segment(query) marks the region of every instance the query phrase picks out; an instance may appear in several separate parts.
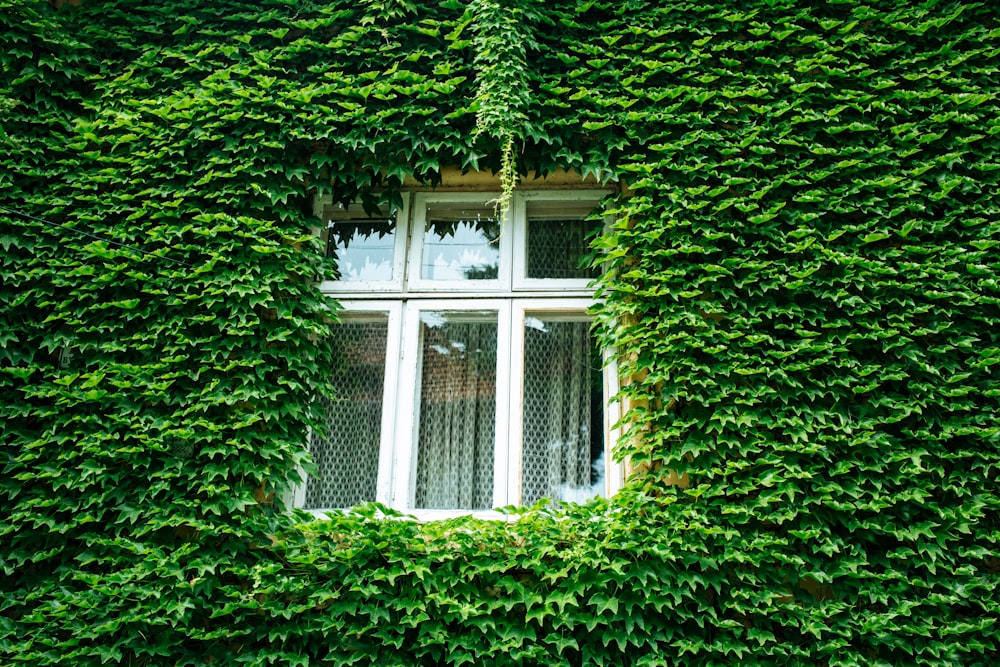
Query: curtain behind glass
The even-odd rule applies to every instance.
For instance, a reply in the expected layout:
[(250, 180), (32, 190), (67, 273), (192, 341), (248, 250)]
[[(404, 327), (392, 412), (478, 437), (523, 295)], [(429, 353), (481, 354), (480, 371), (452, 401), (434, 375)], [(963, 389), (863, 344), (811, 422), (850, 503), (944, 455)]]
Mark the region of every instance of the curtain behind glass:
[(421, 509), (490, 509), (493, 505), (493, 493), (496, 405), (496, 356), (498, 327), (496, 313), (460, 313), (426, 312), (421, 314), (421, 373), (415, 506)]
[(560, 279), (588, 279), (597, 277), (599, 273), (596, 268), (580, 265), (588, 251), (590, 237), (593, 233), (594, 222), (578, 219), (529, 219), (526, 255), (526, 277), (531, 278)]
[(375, 321), (341, 323), (332, 330), (337, 353), (332, 374), (335, 399), (322, 399), (325, 411), (325, 430), (311, 432), (310, 452), (317, 469), (316, 477), (307, 481), (304, 509), (347, 508), (362, 502), (375, 500), (380, 442), (387, 333), (387, 318), (382, 316)]
[(525, 277), (537, 279), (588, 279), (597, 277), (600, 273), (597, 269), (587, 266), (581, 266), (584, 257), (588, 255), (590, 238), (597, 233), (603, 223), (599, 220), (591, 220), (587, 218), (597, 205), (596, 201), (557, 202), (553, 201), (528, 201), (526, 205), (527, 231)]
[(531, 504), (542, 498), (580, 501), (603, 492), (603, 470), (599, 469), (603, 459), (603, 381), (600, 366), (595, 364), (596, 350), (586, 321), (562, 321), (530, 316), (525, 319), (524, 385), (521, 504)]

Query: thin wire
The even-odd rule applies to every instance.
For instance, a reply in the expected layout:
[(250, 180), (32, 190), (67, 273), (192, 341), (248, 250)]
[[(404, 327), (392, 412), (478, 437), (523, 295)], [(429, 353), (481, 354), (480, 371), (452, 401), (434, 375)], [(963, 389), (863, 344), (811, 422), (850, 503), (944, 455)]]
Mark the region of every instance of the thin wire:
[(162, 255), (156, 255), (135, 246), (126, 244), (98, 235), (44, 219), (37, 217), (4, 207), (0, 206), (0, 210), (12, 215), (37, 222), (53, 227), (62, 229), (106, 243), (111, 245), (141, 253), (142, 255), (155, 257), (161, 259), (190, 268), (194, 268), (192, 264)]

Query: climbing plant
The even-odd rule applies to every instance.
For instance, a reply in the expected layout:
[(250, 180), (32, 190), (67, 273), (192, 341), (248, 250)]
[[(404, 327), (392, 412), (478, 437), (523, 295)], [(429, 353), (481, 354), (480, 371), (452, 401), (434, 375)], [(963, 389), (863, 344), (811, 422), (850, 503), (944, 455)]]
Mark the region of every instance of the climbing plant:
[[(581, 0), (296, 2), (83, 0), (77, 4), (0, 1), (0, 663), (15, 665), (193, 664), (856, 665), (993, 665), (1000, 660), (995, 628), (1000, 612), (1000, 251), (997, 43), (1000, 17), (986, 1), (868, 2)], [(601, 305), (594, 310), (600, 338), (623, 374), (624, 433), (618, 452), (636, 472), (619, 496), (582, 505), (510, 509), (509, 521), (456, 520), (422, 525), (373, 505), (315, 520), (286, 506), (288, 492), (309, 469), (306, 440), (317, 394), (328, 393), (329, 333), (339, 309), (315, 284), (333, 270), (315, 238), (314, 196), (392, 208), (406, 187), (434, 187), (445, 167), (492, 172), (508, 196), (522, 173), (566, 169), (619, 186), (605, 211), (615, 220), (594, 243)]]
[(531, 34), (538, 13), (502, 0), (474, 0), (469, 7), (470, 20), (475, 28), (473, 43), (476, 75), (478, 85), (476, 97), (477, 109), (475, 134), (488, 134), (499, 142), (500, 158), (499, 176), (501, 191), (497, 204), (498, 217), (503, 219), (509, 207), (517, 181), (517, 169), (515, 141), (523, 138), (524, 126), (527, 120), (526, 107), (530, 98), (527, 59), (529, 51), (537, 49), (537, 44)]

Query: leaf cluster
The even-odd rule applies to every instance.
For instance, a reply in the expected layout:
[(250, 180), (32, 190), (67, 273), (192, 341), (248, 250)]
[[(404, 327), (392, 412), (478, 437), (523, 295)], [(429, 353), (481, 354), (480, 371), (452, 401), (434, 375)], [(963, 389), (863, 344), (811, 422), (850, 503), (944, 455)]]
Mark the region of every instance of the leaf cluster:
[[(996, 12), (988, 3), (948, 0), (924, 3), (660, 2), (642, 0), (285, 2), (84, 0), (79, 6), (0, 0), (0, 644), (4, 665), (213, 664), (835, 665), (997, 664), (1000, 568), (1000, 184)], [(619, 452), (636, 471), (619, 497), (578, 507), (521, 509), (507, 522), (456, 521), (422, 525), (371, 506), (316, 522), (286, 509), (287, 493), (309, 466), (305, 444), (335, 356), (327, 341), (339, 307), (315, 283), (335, 270), (314, 233), (313, 197), (395, 206), (405, 183), (438, 184), (444, 167), (499, 169), (525, 170), (569, 169), (622, 185), (607, 211), (616, 221), (593, 242), (601, 266), (598, 333), (623, 374), (624, 435)]]

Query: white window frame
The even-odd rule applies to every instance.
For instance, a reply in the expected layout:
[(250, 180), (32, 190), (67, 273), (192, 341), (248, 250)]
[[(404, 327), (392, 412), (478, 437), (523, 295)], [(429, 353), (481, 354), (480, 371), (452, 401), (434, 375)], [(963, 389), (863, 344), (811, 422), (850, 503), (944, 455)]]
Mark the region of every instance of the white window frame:
[[(496, 311), (498, 328), (493, 507), (519, 504), (521, 448), (525, 323), (528, 314), (554, 315), (574, 320), (591, 320), (588, 311), (594, 302), (590, 279), (526, 279), (526, 211), (527, 201), (567, 202), (598, 201), (608, 193), (603, 190), (553, 190), (515, 193), (513, 204), (501, 227), (500, 261), (497, 280), (439, 281), (419, 278), (427, 205), (465, 203), (477, 208), (491, 205), (497, 192), (419, 193), (404, 197), (404, 205), (397, 213), (393, 281), (324, 281), (319, 285), (323, 291), (339, 297), (344, 319), (365, 318), (365, 314), (386, 314), (388, 327), (376, 501), (425, 521), (468, 515), (496, 519), (505, 516), (493, 510), (435, 510), (415, 508), (418, 415), (420, 396), (420, 313), (430, 311)], [(623, 486), (624, 469), (611, 455), (619, 437), (620, 406), (613, 400), (620, 388), (612, 353), (605, 351), (604, 388), (605, 496), (610, 497)], [(305, 483), (295, 492), (295, 506), (304, 506)], [(323, 515), (324, 509), (311, 509), (314, 514)]]

